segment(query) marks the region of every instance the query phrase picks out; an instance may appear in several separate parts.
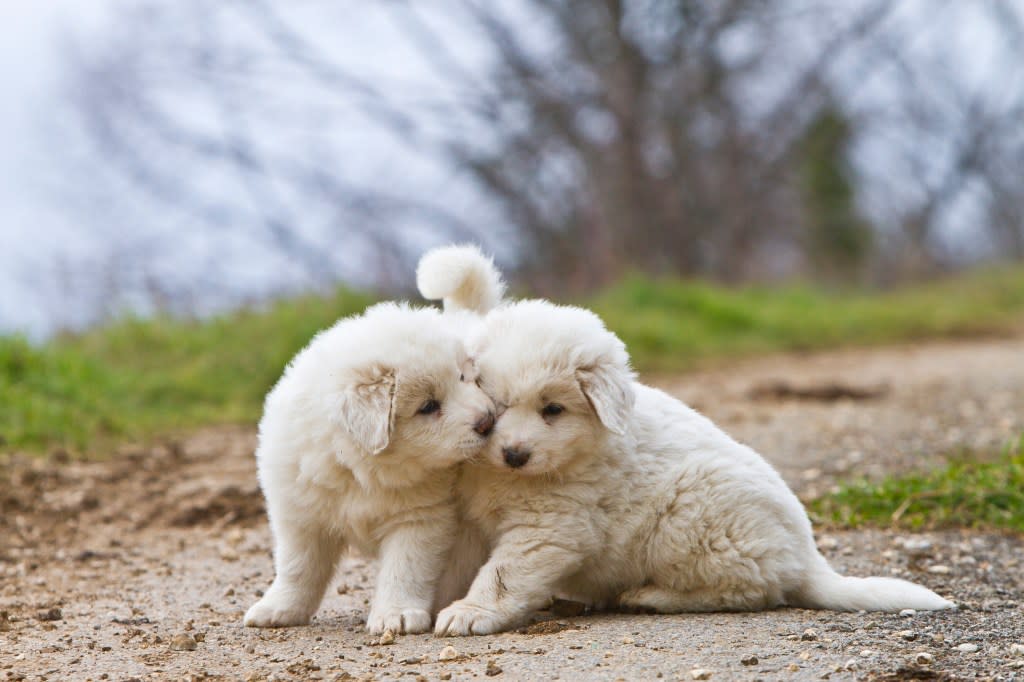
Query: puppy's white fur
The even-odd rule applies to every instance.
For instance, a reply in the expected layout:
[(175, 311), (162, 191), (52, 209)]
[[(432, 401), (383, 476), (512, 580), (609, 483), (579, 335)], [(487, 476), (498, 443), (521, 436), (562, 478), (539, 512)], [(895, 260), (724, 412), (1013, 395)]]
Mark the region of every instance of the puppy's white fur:
[[(458, 488), (467, 521), (449, 574), (472, 575), (473, 563), (490, 554), (473, 579), (467, 595), (438, 614), (435, 632), (441, 635), (488, 634), (516, 626), (555, 594), (594, 604), (663, 612), (764, 609), (782, 605), (849, 610), (944, 609), (954, 605), (923, 587), (891, 578), (850, 578), (837, 575), (817, 550), (805, 510), (775, 471), (757, 453), (731, 439), (709, 421), (674, 398), (634, 381), (625, 347), (591, 312), (529, 300), (497, 309), (487, 316), (480, 338), (470, 345), (484, 390), (496, 401), (499, 417), (482, 461), (465, 463)], [(513, 469), (506, 462), (505, 450), (530, 454), (525, 464)], [(543, 408), (554, 403), (563, 409), (555, 415)]]
[[(453, 540), (457, 524), (452, 495), (457, 463), (477, 453), (486, 439), (473, 429), (492, 412), (492, 401), (464, 373), (469, 365), (456, 323), (435, 309), (416, 309), (394, 304), (380, 304), (317, 335), (293, 360), (266, 400), (257, 453), (259, 479), (266, 498), (273, 538), (276, 578), (264, 597), (249, 609), (243, 622), (248, 626), (269, 627), (306, 624), (318, 608), (342, 550), (350, 546), (381, 561), (367, 626), (370, 631), (423, 632), (431, 627), (430, 611), (438, 580)], [(431, 400), (440, 406), (426, 415), (420, 411)]]

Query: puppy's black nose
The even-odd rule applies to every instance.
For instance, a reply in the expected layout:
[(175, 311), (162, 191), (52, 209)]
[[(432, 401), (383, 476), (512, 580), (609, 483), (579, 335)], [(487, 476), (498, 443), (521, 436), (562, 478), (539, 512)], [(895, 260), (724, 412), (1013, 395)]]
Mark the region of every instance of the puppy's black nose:
[(519, 468), (525, 465), (528, 461), (532, 453), (528, 450), (509, 448), (503, 448), (503, 456), (506, 464), (512, 468)]
[(474, 431), (483, 436), (488, 436), (493, 430), (495, 423), (495, 416), (492, 412), (488, 412), (484, 417), (477, 421), (473, 428)]

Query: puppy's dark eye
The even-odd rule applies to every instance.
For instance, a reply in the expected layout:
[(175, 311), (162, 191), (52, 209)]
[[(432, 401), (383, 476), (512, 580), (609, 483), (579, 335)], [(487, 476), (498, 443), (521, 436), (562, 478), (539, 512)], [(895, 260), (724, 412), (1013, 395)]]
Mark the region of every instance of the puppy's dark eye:
[(417, 413), (423, 415), (427, 415), (435, 413), (440, 410), (441, 404), (439, 401), (432, 399), (425, 402), (420, 408)]
[(564, 412), (564, 407), (556, 403), (550, 403), (545, 405), (541, 412), (545, 416), (555, 416), (560, 414)]

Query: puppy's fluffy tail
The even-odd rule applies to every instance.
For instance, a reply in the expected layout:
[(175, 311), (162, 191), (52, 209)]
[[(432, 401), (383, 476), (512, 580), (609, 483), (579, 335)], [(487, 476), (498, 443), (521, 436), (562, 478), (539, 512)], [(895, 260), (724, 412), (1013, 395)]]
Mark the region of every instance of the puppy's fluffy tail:
[(501, 302), (506, 288), (500, 273), (495, 266), (492, 258), (485, 256), (475, 245), (453, 245), (430, 250), (421, 257), (417, 269), (417, 287), (424, 297), (431, 300), (442, 300), (446, 311), (468, 310), (483, 314), (495, 307)]
[(840, 576), (821, 558), (803, 585), (786, 601), (791, 606), (847, 611), (898, 611), (904, 609), (927, 610), (938, 610), (956, 608), (955, 604), (922, 586), (899, 579), (880, 577), (857, 578)]

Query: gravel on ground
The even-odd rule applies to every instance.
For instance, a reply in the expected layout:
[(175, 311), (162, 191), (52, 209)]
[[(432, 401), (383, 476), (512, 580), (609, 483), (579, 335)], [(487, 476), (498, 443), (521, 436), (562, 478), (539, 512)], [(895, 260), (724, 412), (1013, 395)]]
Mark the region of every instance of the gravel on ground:
[[(959, 529), (916, 534), (888, 529), (819, 532), (819, 547), (842, 573), (892, 575), (923, 583), (961, 604), (956, 612), (887, 614), (826, 612), (788, 609), (759, 613), (660, 616), (578, 612), (560, 603), (518, 632), (469, 639), (402, 636), (383, 644), (362, 630), (373, 581), (373, 563), (356, 556), (345, 559), (319, 613), (310, 627), (269, 630), (243, 628), (240, 617), (272, 580), (269, 535), (254, 471), (252, 428), (220, 426), (143, 448), (125, 446), (102, 461), (82, 462), (59, 451), (41, 459), (8, 454), (0, 460), (0, 680), (331, 680), (364, 679), (762, 680), (1024, 679), (1024, 538)], [(1024, 429), (1024, 340), (1004, 338), (772, 357), (691, 373), (649, 379), (701, 409), (734, 435), (763, 452), (804, 499), (820, 495), (842, 478), (931, 467), (961, 448), (989, 451)]]

